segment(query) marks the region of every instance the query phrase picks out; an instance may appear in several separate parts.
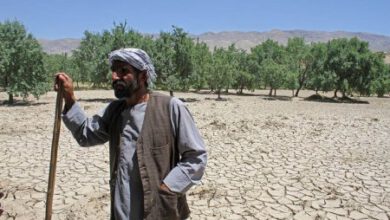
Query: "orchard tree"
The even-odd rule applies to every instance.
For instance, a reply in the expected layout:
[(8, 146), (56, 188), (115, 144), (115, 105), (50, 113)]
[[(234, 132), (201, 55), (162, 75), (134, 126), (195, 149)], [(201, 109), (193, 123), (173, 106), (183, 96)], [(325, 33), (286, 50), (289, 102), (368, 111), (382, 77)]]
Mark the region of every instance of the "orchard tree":
[(114, 26), (111, 30), (110, 35), (111, 41), (111, 45), (110, 51), (111, 51), (123, 48), (133, 47), (138, 48), (142, 48), (146, 51), (151, 48), (145, 48), (144, 36), (140, 33), (132, 29), (127, 27), (127, 23), (126, 22), (116, 25), (114, 22)]
[(97, 34), (86, 31), (78, 49), (74, 51), (73, 56), (75, 57), (76, 61), (77, 68), (79, 72), (78, 79), (83, 82), (87, 82), (92, 83), (92, 87), (105, 87), (110, 85), (111, 79), (111, 75), (109, 70), (108, 59), (108, 55), (111, 51), (112, 45), (112, 36), (108, 31), (104, 31), (103, 34)]
[(285, 82), (286, 81), (286, 77), (285, 73), (287, 69), (285, 65), (277, 64), (274, 60), (270, 59), (264, 59), (262, 63), (261, 67), (266, 85), (269, 86), (269, 96), (273, 95), (276, 96), (276, 90), (280, 88)]
[(255, 81), (255, 77), (254, 72), (256, 71), (251, 71), (254, 67), (255, 64), (251, 60), (249, 55), (243, 50), (238, 50), (238, 49), (234, 52), (234, 56), (235, 62), (233, 76), (233, 88), (236, 89), (238, 94), (243, 94), (243, 90), (245, 89), (253, 91), (254, 90), (256, 85)]
[(239, 73), (241, 67), (239, 66), (240, 58), (240, 50), (236, 48), (234, 43), (229, 46), (228, 47), (226, 51), (226, 63), (229, 64), (229, 71), (226, 75), (225, 78), (226, 82), (225, 89), (225, 93), (228, 93), (228, 90), (233, 86), (234, 86), (236, 78), (238, 77)]
[(361, 54), (358, 58), (358, 67), (355, 74), (350, 81), (351, 86), (350, 90), (364, 96), (369, 96), (372, 92), (372, 80), (379, 77), (384, 68), (381, 64), (385, 65), (383, 64), (383, 58), (369, 51), (367, 53)]
[(228, 88), (228, 86), (232, 84), (232, 73), (234, 70), (234, 66), (229, 61), (229, 56), (228, 51), (223, 48), (214, 48), (214, 52), (213, 52), (211, 69), (210, 74), (208, 81), (210, 87), (216, 90), (217, 95), (219, 100), (221, 99), (221, 93), (222, 89), (227, 88)]
[[(300, 89), (300, 85), (298, 82), (297, 78), (299, 78), (299, 72), (296, 72), (292, 70), (287, 68), (289, 70), (286, 70), (285, 78), (283, 86), (285, 88), (291, 90), (292, 94), (292, 96), (298, 96), (298, 93)], [(296, 93), (293, 92), (296, 91)]]
[(388, 65), (383, 67), (385, 68), (381, 70), (384, 71), (375, 79), (373, 80), (372, 85), (372, 91), (376, 93), (378, 97), (384, 97), (385, 94), (390, 92), (390, 66)]
[(284, 62), (285, 56), (284, 58), (285, 54), (284, 48), (275, 41), (269, 39), (264, 42), (263, 43), (256, 46), (251, 49), (251, 53), (253, 54), (255, 60), (259, 63), (266, 59), (270, 59), (277, 63), (281, 63)]
[(314, 62), (312, 54), (310, 52), (310, 46), (305, 43), (303, 38), (289, 38), (286, 48), (287, 56), (287, 60), (289, 68), (286, 85), (287, 88), (292, 90), (296, 89), (295, 97), (297, 97), (300, 91), (305, 85), (309, 76), (309, 73), (313, 63)]
[(36, 98), (50, 90), (50, 85), (49, 81), (51, 78), (45, 72), (43, 60), (44, 54), (41, 47), (36, 39), (32, 35), (27, 33), (24, 26), (19, 21), (6, 21), (0, 24), (0, 86), (3, 87), (9, 96), (8, 103), (13, 104), (14, 100), (14, 96), (21, 96), (25, 99), (30, 93)]
[(45, 68), (48, 74), (53, 74), (59, 72), (70, 72), (68, 68), (69, 62), (67, 53), (63, 53), (65, 54), (45, 54), (44, 56), (44, 60)]
[(270, 88), (269, 95), (276, 94), (276, 89), (280, 88), (284, 84), (286, 80), (287, 64), (286, 53), (284, 48), (275, 41), (272, 40), (268, 40), (257, 46), (251, 49), (252, 53), (252, 59), (256, 61), (258, 65), (259, 69), (260, 75), (264, 84)]
[[(266, 76), (264, 72), (263, 72), (265, 64), (285, 65), (286, 63), (285, 53), (285, 49), (275, 41), (269, 39), (264, 42), (252, 48), (251, 49), (251, 58), (257, 65), (258, 69), (257, 78), (261, 80), (265, 87), (266, 86), (270, 86), (268, 85), (270, 77), (271, 76)], [(275, 71), (271, 71), (267, 73), (271, 73)], [(263, 62), (266, 61), (264, 65)], [(271, 92), (272, 94), (272, 89)]]
[(198, 91), (206, 87), (207, 81), (207, 75), (210, 74), (211, 59), (212, 55), (206, 43), (200, 42), (198, 40), (193, 48), (192, 56), (193, 64), (193, 73), (190, 80), (191, 85)]
[(75, 64), (75, 60), (73, 56), (69, 56), (66, 52), (62, 54), (45, 54), (44, 57), (44, 63), (45, 69), (48, 75), (53, 75), (58, 72), (61, 72), (72, 73), (73, 80), (76, 84), (76, 88), (79, 88), (79, 78), (78, 71)]
[(171, 90), (171, 94), (175, 90), (179, 88), (178, 81), (174, 72), (174, 64), (173, 60), (175, 51), (174, 50), (174, 42), (171, 33), (167, 32), (160, 32), (159, 36), (154, 42), (154, 46), (155, 50), (153, 50), (151, 55), (153, 59), (156, 72), (158, 76), (156, 84), (160, 86), (163, 89)]
[(307, 78), (305, 87), (314, 90), (317, 94), (319, 90), (325, 92), (333, 90), (334, 88), (335, 75), (334, 72), (325, 70), (325, 62), (327, 58), (327, 47), (326, 43), (318, 42), (320, 43), (312, 43), (310, 50), (310, 58), (312, 59), (310, 68), (307, 74)]
[(362, 88), (358, 86), (358, 92), (364, 95), (370, 95), (373, 93), (377, 94), (378, 97), (382, 97), (390, 91), (390, 66), (385, 64), (384, 59), (385, 57), (383, 53), (371, 53), (369, 57), (366, 57), (365, 62), (361, 65), (363, 66), (362, 71), (369, 71), (371, 78), (370, 84), (362, 83)]
[(369, 56), (370, 51), (369, 50), (368, 43), (361, 41), (356, 38), (347, 39), (343, 38), (341, 39), (335, 39), (328, 42), (327, 54), (327, 58), (325, 64), (325, 70), (329, 71), (334, 73), (336, 77), (335, 80), (335, 86), (334, 97), (337, 97), (337, 92), (340, 91), (343, 97), (346, 97), (347, 93), (351, 93), (358, 88), (367, 87), (371, 80), (370, 71), (363, 67), (363, 64), (367, 66), (367, 60)]
[(193, 51), (194, 43), (187, 33), (181, 28), (173, 26), (173, 31), (172, 36), (174, 44), (174, 54), (173, 58), (175, 70), (175, 73), (180, 81), (180, 86), (182, 91), (188, 91), (190, 87), (190, 80), (192, 76), (193, 72), (192, 51)]

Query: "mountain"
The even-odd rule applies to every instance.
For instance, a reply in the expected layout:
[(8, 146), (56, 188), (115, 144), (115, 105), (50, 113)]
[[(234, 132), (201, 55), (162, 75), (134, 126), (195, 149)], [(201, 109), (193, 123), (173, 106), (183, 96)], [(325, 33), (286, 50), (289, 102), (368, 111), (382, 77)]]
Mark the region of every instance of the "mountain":
[(81, 39), (78, 39), (67, 38), (63, 39), (51, 40), (42, 39), (38, 39), (38, 41), (41, 45), (44, 51), (49, 54), (53, 54), (70, 53), (74, 50), (80, 45)]
[[(306, 42), (326, 42), (332, 39), (339, 38), (349, 38), (356, 37), (369, 43), (371, 50), (376, 51), (390, 52), (390, 36), (379, 35), (375, 34), (358, 32), (351, 32), (339, 31), (333, 32), (317, 31), (295, 30), (286, 31), (280, 30), (273, 30), (266, 32), (248, 32), (228, 31), (215, 33), (213, 32), (209, 32), (198, 35), (191, 35), (193, 38), (206, 43), (211, 49), (215, 47), (226, 47), (233, 43), (239, 48), (249, 51), (251, 47), (253, 47), (269, 39), (275, 40), (282, 44), (286, 44), (289, 38), (296, 37), (303, 37)], [(45, 52), (52, 54), (59, 53), (68, 53), (77, 48), (80, 43), (81, 39), (69, 39), (47, 40), (41, 39), (39, 40)]]

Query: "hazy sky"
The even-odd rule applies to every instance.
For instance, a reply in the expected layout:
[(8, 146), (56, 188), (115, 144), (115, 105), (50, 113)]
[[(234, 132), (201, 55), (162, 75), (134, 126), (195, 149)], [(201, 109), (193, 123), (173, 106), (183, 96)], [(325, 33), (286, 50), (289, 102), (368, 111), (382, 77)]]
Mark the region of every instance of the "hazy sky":
[(112, 1), (108, 0), (0, 0), (0, 22), (17, 19), (25, 25), (28, 31), (38, 38), (56, 39), (61, 38), (81, 38), (85, 30), (96, 32), (112, 29), (114, 23), (127, 22), (128, 26), (142, 33), (158, 33), (162, 31), (170, 31), (172, 24), (182, 28), (187, 32), (197, 34), (208, 32), (233, 31), (269, 31), (273, 29), (290, 30), (296, 29), (326, 31), (336, 31), (341, 30), (355, 32), (366, 32), (390, 36), (390, 0), (256, 0), (141, 0), (137, 1), (127, 0)]

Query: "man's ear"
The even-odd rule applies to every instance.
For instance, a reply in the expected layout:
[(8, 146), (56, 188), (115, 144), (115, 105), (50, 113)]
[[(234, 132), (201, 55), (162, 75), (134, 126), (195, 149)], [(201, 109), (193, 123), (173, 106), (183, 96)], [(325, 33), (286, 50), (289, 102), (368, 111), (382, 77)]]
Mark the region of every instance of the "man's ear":
[(146, 70), (144, 70), (140, 73), (142, 74), (139, 74), (139, 80), (145, 85), (146, 85), (148, 77), (147, 74)]

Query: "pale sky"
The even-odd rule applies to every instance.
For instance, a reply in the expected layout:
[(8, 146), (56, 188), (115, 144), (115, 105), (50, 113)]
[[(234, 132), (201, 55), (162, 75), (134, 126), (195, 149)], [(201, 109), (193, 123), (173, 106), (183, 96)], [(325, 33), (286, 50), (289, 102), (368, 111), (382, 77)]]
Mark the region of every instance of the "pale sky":
[(192, 34), (200, 34), (206, 32), (235, 31), (269, 31), (273, 29), (288, 30), (339, 31), (364, 32), (390, 36), (390, 0), (268, 0), (195, 0), (141, 0), (137, 1), (129, 0), (110, 1), (104, 0), (0, 0), (0, 22), (17, 19), (24, 24), (27, 30), (37, 38), (55, 39), (66, 38), (82, 38), (85, 30), (96, 32), (112, 29), (114, 23), (127, 22), (128, 26), (142, 33), (155, 33), (172, 30), (172, 25), (180, 27)]

